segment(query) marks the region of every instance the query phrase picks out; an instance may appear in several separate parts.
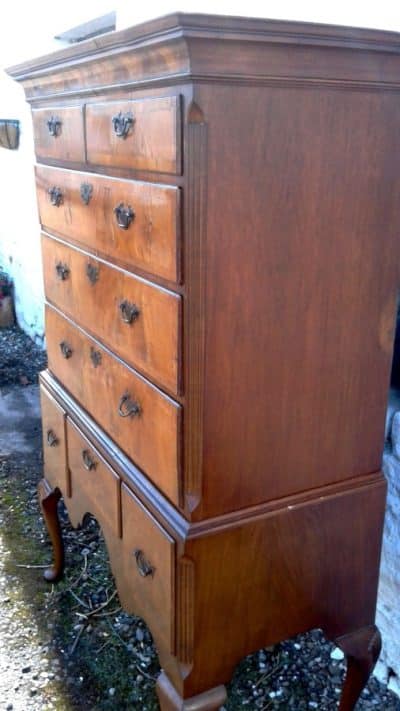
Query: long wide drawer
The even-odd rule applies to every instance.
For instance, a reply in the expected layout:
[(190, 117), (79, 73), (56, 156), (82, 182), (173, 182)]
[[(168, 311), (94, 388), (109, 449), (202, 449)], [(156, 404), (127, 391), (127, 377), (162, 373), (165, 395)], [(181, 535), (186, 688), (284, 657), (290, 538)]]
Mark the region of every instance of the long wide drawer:
[(46, 327), (49, 368), (71, 393), (136, 464), (173, 503), (179, 505), (180, 448), (181, 444), (181, 406), (123, 364), (93, 339), (50, 306), (46, 304)]
[(80, 325), (99, 338), (126, 361), (174, 393), (178, 391), (180, 336), (180, 296), (156, 286), (61, 242), (43, 235), (42, 245), (43, 249), (45, 292), (49, 300), (73, 318)]
[(83, 108), (78, 106), (35, 109), (32, 112), (36, 154), (39, 159), (52, 159), (64, 162), (85, 162), (85, 156)]
[(68, 460), (71, 479), (71, 489), (72, 497), (79, 498), (87, 504), (87, 513), (93, 514), (102, 526), (106, 526), (117, 536), (121, 534), (120, 487), (120, 479), (110, 466), (103, 460), (101, 456), (70, 420), (67, 420)]
[(87, 160), (89, 164), (121, 167), (176, 174), (181, 172), (180, 138), (180, 109), (178, 96), (95, 103), (86, 104), (86, 132)]
[(42, 166), (36, 166), (36, 179), (40, 218), (44, 227), (70, 238), (106, 256), (119, 260), (129, 266), (137, 267), (173, 281), (178, 281), (179, 239), (179, 188), (136, 181), (124, 180)]

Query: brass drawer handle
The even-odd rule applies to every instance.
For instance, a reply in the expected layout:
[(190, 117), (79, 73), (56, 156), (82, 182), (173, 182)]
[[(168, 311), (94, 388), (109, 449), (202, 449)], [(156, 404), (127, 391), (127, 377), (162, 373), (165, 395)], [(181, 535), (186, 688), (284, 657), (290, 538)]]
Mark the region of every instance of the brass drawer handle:
[(51, 136), (56, 137), (60, 135), (62, 122), (59, 118), (55, 116), (51, 116), (51, 117), (47, 122), (48, 131)]
[(125, 300), (120, 303), (119, 307), (122, 319), (125, 323), (130, 324), (134, 322), (140, 315), (140, 311), (136, 305), (136, 304), (132, 303), (127, 300)]
[(69, 345), (66, 341), (62, 341), (59, 345), (62, 354), (65, 359), (69, 359), (72, 356), (73, 352), (72, 348)]
[(145, 559), (143, 551), (139, 549), (134, 550), (134, 555), (136, 560), (136, 564), (139, 572), (142, 577), (153, 576), (156, 569)]
[(88, 262), (86, 266), (86, 274), (91, 284), (94, 285), (97, 281), (99, 277), (99, 267), (94, 264), (90, 262)]
[(121, 202), (114, 208), (114, 212), (116, 216), (117, 223), (120, 228), (126, 230), (128, 229), (135, 216), (133, 209), (128, 205), (126, 208), (123, 202)]
[(54, 187), (48, 189), (48, 193), (50, 197), (50, 201), (53, 206), (58, 207), (63, 203), (63, 194), (60, 188), (53, 186)]
[(84, 449), (86, 450), (82, 450), (82, 458), (83, 464), (86, 470), (90, 471), (96, 468), (97, 464), (95, 460), (93, 459), (88, 450)]
[(134, 118), (132, 113), (128, 112), (124, 113), (120, 111), (118, 114), (112, 117), (112, 124), (114, 132), (117, 137), (126, 138), (128, 134), (130, 129), (134, 122)]
[(93, 187), (91, 184), (87, 183), (82, 183), (80, 187), (80, 195), (82, 202), (86, 205), (88, 205), (92, 196), (93, 192)]
[(70, 270), (67, 264), (61, 263), (63, 262), (58, 262), (55, 267), (56, 272), (59, 279), (64, 281), (65, 280), (69, 277)]
[(140, 404), (136, 401), (132, 399), (129, 393), (125, 393), (121, 398), (119, 403), (118, 410), (118, 414), (122, 417), (139, 416), (141, 413), (141, 409)]
[(58, 445), (59, 441), (56, 435), (52, 429), (48, 429), (46, 437), (48, 446), (53, 447)]

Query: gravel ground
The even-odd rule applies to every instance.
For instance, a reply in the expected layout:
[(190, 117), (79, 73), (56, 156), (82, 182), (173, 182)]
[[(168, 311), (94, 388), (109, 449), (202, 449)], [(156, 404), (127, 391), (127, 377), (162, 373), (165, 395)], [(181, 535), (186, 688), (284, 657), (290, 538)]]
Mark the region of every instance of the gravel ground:
[[(21, 419), (19, 426), (25, 430), (26, 449), (18, 446), (0, 456), (0, 709), (20, 711), (112, 711), (155, 711), (159, 708), (153, 689), (159, 669), (150, 634), (142, 620), (125, 614), (121, 609), (109, 569), (105, 545), (96, 522), (91, 518), (80, 531), (72, 531), (64, 509), (61, 514), (66, 546), (67, 566), (65, 578), (56, 586), (46, 584), (42, 578), (42, 569), (51, 557), (51, 549), (37, 504), (36, 485), (42, 474), (42, 458), (40, 444), (40, 423), (36, 415)], [(316, 630), (271, 648), (261, 650), (241, 662), (228, 689), (229, 698), (224, 709), (230, 711), (246, 708), (250, 711), (317, 709), (321, 711), (335, 711), (344, 673), (344, 663), (340, 653)], [(37, 373), (45, 364), (44, 355), (17, 328), (0, 331), (0, 396), (21, 402), (21, 390), (31, 389), (36, 396), (37, 386), (25, 386), (35, 382)], [(400, 700), (380, 685), (376, 679), (371, 679), (358, 706), (358, 711), (370, 709), (400, 711)]]

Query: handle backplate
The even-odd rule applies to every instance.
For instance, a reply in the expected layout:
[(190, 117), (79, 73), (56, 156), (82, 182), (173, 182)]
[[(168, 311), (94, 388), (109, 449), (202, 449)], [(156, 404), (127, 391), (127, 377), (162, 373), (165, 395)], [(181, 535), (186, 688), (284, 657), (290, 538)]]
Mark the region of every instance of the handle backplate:
[(112, 117), (112, 124), (114, 132), (116, 136), (125, 139), (128, 135), (131, 127), (133, 126), (134, 120), (133, 114), (130, 112), (123, 113), (121, 110), (120, 112)]
[(131, 324), (139, 317), (140, 311), (136, 304), (132, 303), (127, 300), (123, 300), (119, 306), (121, 317), (124, 323)]
[(60, 280), (65, 281), (69, 276), (70, 270), (67, 264), (61, 262), (57, 262), (59, 263), (56, 263), (55, 268), (57, 276)]
[(99, 277), (99, 267), (91, 262), (86, 263), (86, 274), (91, 284), (94, 285), (97, 281)]
[(54, 187), (48, 189), (48, 193), (50, 197), (50, 201), (53, 206), (58, 207), (63, 204), (63, 194), (60, 188), (53, 186)]
[(92, 196), (93, 192), (93, 187), (91, 184), (87, 183), (82, 183), (80, 187), (80, 195), (82, 202), (86, 205), (88, 205)]
[(54, 137), (56, 137), (60, 135), (61, 131), (61, 127), (62, 123), (61, 119), (56, 116), (51, 116), (51, 118), (47, 120), (47, 125), (49, 134)]

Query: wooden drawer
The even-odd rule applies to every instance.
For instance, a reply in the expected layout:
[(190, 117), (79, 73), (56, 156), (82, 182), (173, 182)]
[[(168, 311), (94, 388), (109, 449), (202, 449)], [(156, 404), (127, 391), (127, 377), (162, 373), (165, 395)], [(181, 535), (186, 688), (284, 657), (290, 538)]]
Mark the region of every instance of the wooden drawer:
[(164, 647), (174, 652), (174, 607), (175, 585), (175, 542), (143, 506), (126, 485), (122, 484), (121, 496), (122, 510), (122, 533), (123, 539), (124, 573), (129, 583), (129, 589), (132, 595), (132, 601), (129, 605), (130, 611), (143, 617), (151, 627), (157, 630), (157, 639)]
[(181, 172), (180, 139), (180, 105), (179, 96), (88, 104), (86, 108), (86, 131), (87, 161), (92, 164), (136, 169), (176, 174)]
[(35, 144), (35, 151), (38, 159), (55, 159), (65, 162), (85, 162), (83, 110), (82, 106), (73, 107), (37, 109), (32, 110)]
[(105, 526), (117, 536), (121, 535), (120, 479), (114, 471), (102, 458), (98, 452), (68, 418), (67, 423), (68, 458), (71, 480), (71, 496), (80, 499), (80, 507), (87, 503), (87, 513), (93, 514), (101, 526)]
[[(50, 306), (46, 306), (46, 328), (49, 364), (49, 368), (74, 396), (127, 454), (175, 504), (179, 505), (180, 445), (181, 441), (181, 407), (175, 402), (123, 364), (95, 341)], [(126, 414), (129, 403), (122, 399), (127, 395), (140, 406), (140, 413), (123, 417), (119, 412)], [(59, 344), (65, 344), (63, 349), (67, 358), (63, 354)]]
[(62, 242), (43, 236), (43, 254), (45, 289), (48, 299), (88, 330), (99, 338), (130, 364), (173, 392), (178, 391), (178, 372), (180, 317), (180, 300), (179, 296), (99, 260)]
[(64, 411), (60, 406), (44, 387), (40, 386), (41, 411), (42, 415), (43, 448), (44, 468), (44, 475), (53, 488), (58, 487), (64, 495), (70, 496), (70, 487), (67, 464), (66, 453), (66, 448), (65, 425), (66, 415)]
[(130, 266), (137, 267), (173, 281), (178, 281), (179, 188), (135, 181), (122, 180), (40, 166), (36, 166), (36, 178), (40, 217), (43, 226), (81, 243), (104, 256), (108, 256)]

